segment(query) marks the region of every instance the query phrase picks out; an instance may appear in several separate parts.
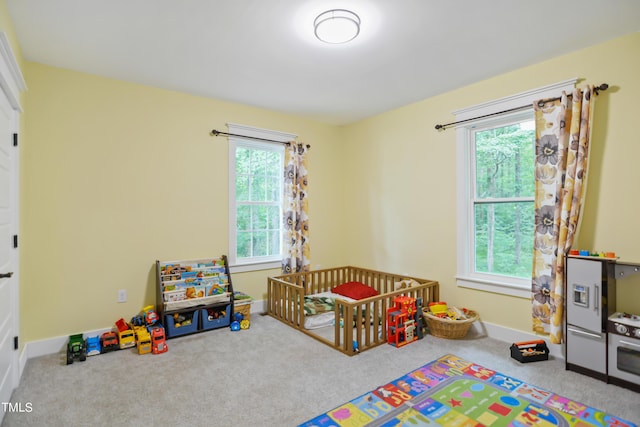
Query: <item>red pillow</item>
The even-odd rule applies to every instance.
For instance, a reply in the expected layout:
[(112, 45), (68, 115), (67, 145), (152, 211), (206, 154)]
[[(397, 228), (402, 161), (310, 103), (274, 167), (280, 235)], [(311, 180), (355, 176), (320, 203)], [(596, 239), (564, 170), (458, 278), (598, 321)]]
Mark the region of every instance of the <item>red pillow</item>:
[(332, 292), (337, 294), (351, 298), (357, 300), (379, 295), (378, 291), (371, 287), (362, 283), (358, 282), (348, 282), (333, 288)]

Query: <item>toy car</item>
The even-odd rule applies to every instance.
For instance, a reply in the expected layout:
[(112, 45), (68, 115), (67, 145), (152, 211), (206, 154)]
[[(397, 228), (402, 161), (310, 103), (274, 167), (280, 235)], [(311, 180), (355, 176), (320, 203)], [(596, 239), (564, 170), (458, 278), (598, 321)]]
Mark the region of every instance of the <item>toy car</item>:
[(81, 361), (85, 361), (87, 356), (86, 344), (82, 334), (77, 334), (69, 336), (69, 341), (67, 347), (67, 365), (72, 364), (76, 357)]
[(101, 353), (105, 353), (111, 351), (119, 349), (118, 335), (113, 331), (109, 331), (102, 334), (100, 338), (101, 344)]
[(165, 336), (164, 328), (160, 327), (156, 327), (151, 330), (151, 334), (152, 348), (153, 354), (158, 354), (166, 352), (168, 349)]
[(87, 355), (87, 356), (91, 356), (98, 355), (101, 353), (101, 349), (100, 340), (99, 336), (95, 336), (93, 337), (88, 337), (86, 341)]

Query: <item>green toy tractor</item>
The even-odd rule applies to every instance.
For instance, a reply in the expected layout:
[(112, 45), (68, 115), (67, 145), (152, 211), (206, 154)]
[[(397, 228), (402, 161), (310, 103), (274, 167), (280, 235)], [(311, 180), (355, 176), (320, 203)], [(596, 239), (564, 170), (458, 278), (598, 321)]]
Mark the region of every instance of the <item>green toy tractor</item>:
[(87, 356), (87, 351), (85, 341), (82, 334), (69, 335), (69, 341), (67, 347), (67, 365), (72, 364), (77, 356), (80, 361), (85, 361)]

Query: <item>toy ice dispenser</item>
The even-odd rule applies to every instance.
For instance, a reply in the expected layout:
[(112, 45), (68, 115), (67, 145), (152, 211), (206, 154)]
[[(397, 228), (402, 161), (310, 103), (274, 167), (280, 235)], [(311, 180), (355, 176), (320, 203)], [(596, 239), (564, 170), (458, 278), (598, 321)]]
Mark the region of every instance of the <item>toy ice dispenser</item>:
[(577, 284), (573, 284), (573, 304), (577, 305), (581, 307), (589, 307), (589, 287), (582, 285)]

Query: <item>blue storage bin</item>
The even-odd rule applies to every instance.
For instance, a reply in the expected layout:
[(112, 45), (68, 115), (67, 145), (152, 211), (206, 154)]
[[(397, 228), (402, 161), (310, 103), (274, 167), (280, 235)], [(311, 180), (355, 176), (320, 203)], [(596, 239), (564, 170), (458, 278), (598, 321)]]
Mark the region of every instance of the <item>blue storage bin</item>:
[(200, 310), (196, 310), (192, 312), (183, 312), (179, 314), (187, 319), (191, 318), (191, 324), (187, 325), (182, 325), (176, 328), (175, 321), (173, 315), (166, 315), (164, 320), (166, 336), (168, 338), (184, 335), (198, 331), (199, 319), (198, 315)]
[[(223, 327), (230, 325), (231, 313), (231, 304), (226, 306), (213, 308), (209, 309), (214, 311), (220, 313), (219, 317), (215, 318), (209, 319), (209, 314), (208, 309), (204, 309), (200, 309), (201, 325), (201, 329), (205, 330)], [(221, 312), (224, 311), (224, 314)]]

